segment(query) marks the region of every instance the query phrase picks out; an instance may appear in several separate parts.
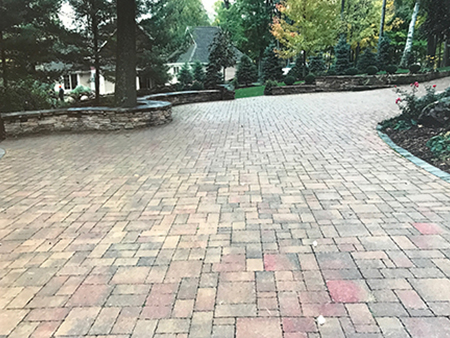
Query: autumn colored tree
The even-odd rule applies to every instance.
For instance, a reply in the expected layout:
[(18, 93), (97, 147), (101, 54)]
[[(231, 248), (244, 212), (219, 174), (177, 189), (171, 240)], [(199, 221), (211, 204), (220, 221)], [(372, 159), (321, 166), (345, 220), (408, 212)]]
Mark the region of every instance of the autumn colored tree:
[(334, 44), (336, 40), (338, 31), (340, 17), (339, 14), (341, 2), (337, 0), (284, 0), (276, 7), (281, 14), (281, 18), (275, 17), (271, 29), (273, 36), (279, 41), (282, 48), (277, 51), (281, 58), (289, 58), (303, 53), (303, 63), (305, 63), (307, 55), (314, 52), (322, 50)]

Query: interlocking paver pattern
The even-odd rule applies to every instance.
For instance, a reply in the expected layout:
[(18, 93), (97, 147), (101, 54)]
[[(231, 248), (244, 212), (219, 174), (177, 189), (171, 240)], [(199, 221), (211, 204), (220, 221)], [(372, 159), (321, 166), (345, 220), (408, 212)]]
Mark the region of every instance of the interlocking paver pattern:
[[(375, 129), (378, 122), (397, 113), (394, 93), (388, 90), (354, 93), (330, 93), (256, 98), (175, 107), (173, 124), (134, 132), (45, 135), (1, 142), (7, 153), (0, 162), (0, 337), (18, 337), (203, 338), (260, 338), (450, 337), (450, 185), (394, 153), (378, 136)], [(436, 81), (440, 89), (450, 85), (450, 78)], [(322, 326), (316, 323), (320, 314), (327, 320)]]

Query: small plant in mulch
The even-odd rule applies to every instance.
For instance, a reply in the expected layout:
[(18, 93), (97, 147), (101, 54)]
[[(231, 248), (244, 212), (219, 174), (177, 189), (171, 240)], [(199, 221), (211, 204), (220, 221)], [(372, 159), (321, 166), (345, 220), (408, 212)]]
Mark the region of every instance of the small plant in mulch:
[(427, 142), (427, 146), (435, 156), (444, 161), (450, 159), (450, 131), (444, 133), (440, 133), (439, 135), (433, 137)]

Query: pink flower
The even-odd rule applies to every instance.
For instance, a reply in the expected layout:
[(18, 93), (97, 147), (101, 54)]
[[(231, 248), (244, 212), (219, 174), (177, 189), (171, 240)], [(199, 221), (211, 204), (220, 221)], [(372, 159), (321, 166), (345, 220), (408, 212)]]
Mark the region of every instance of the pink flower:
[(397, 98), (395, 102), (397, 104), (403, 100), (401, 98)]
[(434, 88), (436, 88), (436, 85), (431, 86)]
[(414, 84), (414, 85), (417, 89), (419, 87), (419, 83), (416, 81)]

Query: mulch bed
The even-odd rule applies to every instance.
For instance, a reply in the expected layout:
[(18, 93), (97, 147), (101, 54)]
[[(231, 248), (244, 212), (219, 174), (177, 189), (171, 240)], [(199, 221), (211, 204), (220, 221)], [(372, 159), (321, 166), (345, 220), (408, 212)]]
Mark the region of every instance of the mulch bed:
[(434, 156), (430, 150), (426, 145), (429, 139), (437, 135), (442, 132), (446, 131), (445, 129), (422, 127), (415, 127), (409, 130), (393, 130), (392, 128), (388, 128), (384, 131), (391, 139), (394, 143), (410, 152), (417, 157), (438, 168), (450, 174), (450, 159), (444, 162)]

